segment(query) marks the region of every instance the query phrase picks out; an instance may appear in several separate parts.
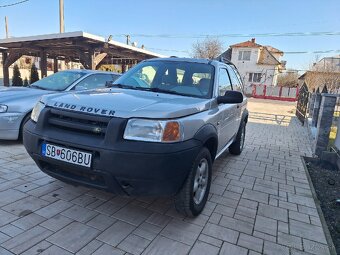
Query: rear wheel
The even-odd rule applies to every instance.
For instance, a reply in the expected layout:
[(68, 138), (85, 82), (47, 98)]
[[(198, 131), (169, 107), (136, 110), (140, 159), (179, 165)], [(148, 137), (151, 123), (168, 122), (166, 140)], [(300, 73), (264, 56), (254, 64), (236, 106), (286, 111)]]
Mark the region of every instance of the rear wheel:
[(186, 216), (197, 216), (203, 210), (207, 200), (210, 188), (211, 180), (212, 164), (211, 155), (208, 149), (204, 147), (198, 154), (194, 162), (191, 170), (187, 179), (182, 188), (175, 198), (175, 206), (177, 211), (182, 214)]
[(237, 133), (235, 141), (231, 144), (229, 148), (229, 152), (234, 155), (240, 155), (242, 151), (244, 146), (245, 138), (246, 125), (245, 121), (242, 121), (239, 128), (238, 133)]

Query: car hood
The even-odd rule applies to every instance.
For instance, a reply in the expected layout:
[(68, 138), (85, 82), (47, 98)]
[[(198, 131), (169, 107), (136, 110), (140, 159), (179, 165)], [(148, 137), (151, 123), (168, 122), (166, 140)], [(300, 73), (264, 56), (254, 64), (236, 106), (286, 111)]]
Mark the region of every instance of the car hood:
[(0, 88), (0, 102), (9, 102), (15, 100), (22, 100), (26, 98), (32, 98), (30, 97), (38, 98), (43, 95), (44, 95), (54, 92), (52, 91), (36, 89), (25, 87), (10, 87), (8, 88)]
[(61, 95), (51, 95), (43, 99), (48, 106), (82, 112), (94, 114), (127, 118), (135, 117), (148, 118), (176, 118), (186, 116), (209, 109), (210, 107), (210, 100), (190, 97), (145, 91), (140, 91), (134, 90), (110, 88), (112, 89), (105, 89), (63, 94)]

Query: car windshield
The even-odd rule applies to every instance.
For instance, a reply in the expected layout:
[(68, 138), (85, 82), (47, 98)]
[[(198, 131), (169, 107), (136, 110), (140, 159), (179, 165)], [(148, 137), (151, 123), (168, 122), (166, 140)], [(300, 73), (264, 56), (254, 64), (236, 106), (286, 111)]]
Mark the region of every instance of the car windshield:
[(212, 88), (214, 73), (214, 66), (207, 64), (179, 61), (147, 61), (139, 64), (130, 70), (120, 78), (113, 83), (113, 85), (121, 88), (147, 90), (162, 93), (176, 94), (186, 96), (202, 98), (210, 98), (212, 93)]
[(86, 73), (82, 72), (70, 71), (61, 71), (56, 73), (55, 73), (31, 84), (31, 87), (45, 90), (62, 91), (66, 89), (73, 83), (77, 80), (84, 76)]

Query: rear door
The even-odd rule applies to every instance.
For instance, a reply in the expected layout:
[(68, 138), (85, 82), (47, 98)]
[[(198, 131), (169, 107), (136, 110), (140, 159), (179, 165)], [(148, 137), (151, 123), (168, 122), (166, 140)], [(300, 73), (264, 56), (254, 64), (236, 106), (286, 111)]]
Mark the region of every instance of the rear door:
[[(239, 91), (239, 92), (243, 92), (242, 84), (240, 80), (240, 78), (237, 71), (232, 67), (228, 65), (227, 67), (229, 75), (233, 89)], [(242, 115), (242, 103), (236, 105), (235, 111), (236, 119), (235, 117), (236, 123), (235, 121), (236, 127), (236, 131), (234, 132), (237, 132), (239, 127)]]

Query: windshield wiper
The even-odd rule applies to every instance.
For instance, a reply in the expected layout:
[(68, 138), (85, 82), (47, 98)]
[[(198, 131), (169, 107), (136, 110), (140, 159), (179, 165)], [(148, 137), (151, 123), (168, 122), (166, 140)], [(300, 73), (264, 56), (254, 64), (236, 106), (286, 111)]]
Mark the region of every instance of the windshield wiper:
[(126, 89), (135, 89), (137, 88), (132, 86), (121, 84), (112, 84), (114, 83), (108, 84), (107, 82), (106, 87), (109, 88), (114, 87)]
[(49, 90), (46, 88), (44, 88), (40, 86), (35, 85), (31, 85), (28, 87), (33, 88), (35, 88), (43, 90)]
[(188, 94), (186, 94), (178, 92), (171, 90), (162, 89), (157, 87), (148, 88), (144, 88), (140, 87), (141, 88), (137, 88), (137, 89), (150, 91), (155, 92), (170, 94), (185, 96), (188, 96)]

